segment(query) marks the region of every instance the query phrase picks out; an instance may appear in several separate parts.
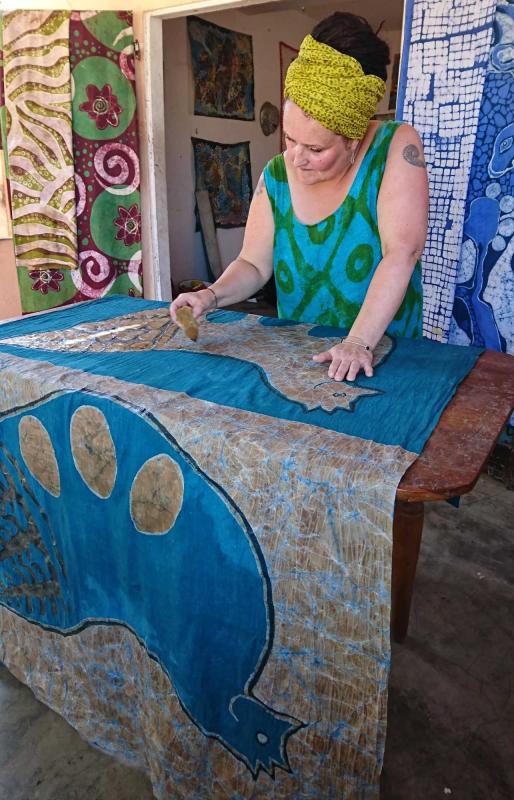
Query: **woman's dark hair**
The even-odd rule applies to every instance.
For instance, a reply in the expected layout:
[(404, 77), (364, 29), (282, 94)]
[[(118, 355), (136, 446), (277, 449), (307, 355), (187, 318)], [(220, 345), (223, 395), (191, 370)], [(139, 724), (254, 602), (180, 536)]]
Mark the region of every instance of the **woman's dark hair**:
[(362, 17), (346, 12), (336, 12), (318, 23), (312, 31), (312, 37), (319, 42), (328, 45), (342, 53), (353, 57), (360, 63), (365, 74), (376, 75), (385, 81), (387, 76), (386, 68), (390, 61), (390, 54), (388, 45), (372, 29), (368, 22)]

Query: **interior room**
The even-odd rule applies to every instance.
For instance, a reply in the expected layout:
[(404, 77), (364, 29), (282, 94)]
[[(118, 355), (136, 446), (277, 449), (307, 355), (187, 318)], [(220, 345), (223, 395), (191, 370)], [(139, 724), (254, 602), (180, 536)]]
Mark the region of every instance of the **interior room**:
[[(222, 27), (235, 29), (252, 37), (255, 83), (255, 119), (248, 121), (194, 115), (193, 110), (194, 102), (191, 57), (188, 43), (186, 17), (164, 20), (162, 29), (164, 64), (164, 121), (166, 140), (166, 165), (171, 278), (176, 288), (182, 280), (213, 280), (207, 264), (201, 231), (195, 230), (195, 177), (191, 138), (205, 139), (226, 144), (245, 141), (249, 142), (251, 179), (253, 190), (266, 163), (282, 149), (280, 124), (273, 133), (264, 133), (258, 116), (264, 103), (270, 103), (281, 111), (281, 84), (288, 61), (293, 57), (301, 42), (317, 22), (336, 11), (346, 10), (363, 15), (390, 46), (391, 62), (388, 68), (387, 90), (377, 109), (377, 114), (384, 119), (395, 113), (395, 96), (392, 84), (393, 66), (396, 58), (395, 86), (397, 82), (403, 11), (403, 3), (399, 0), (384, 5), (376, 0), (348, 3), (285, 0), (279, 3), (270, 3), (226, 11), (203, 14), (202, 18)], [(239, 253), (242, 243), (244, 226), (228, 228), (217, 227), (216, 236), (221, 264), (224, 269)]]
[(514, 796), (514, 314), (514, 66), (514, 0), (135, 0), (85, 1), (3, 0), (0, 4), (0, 800), (511, 800)]

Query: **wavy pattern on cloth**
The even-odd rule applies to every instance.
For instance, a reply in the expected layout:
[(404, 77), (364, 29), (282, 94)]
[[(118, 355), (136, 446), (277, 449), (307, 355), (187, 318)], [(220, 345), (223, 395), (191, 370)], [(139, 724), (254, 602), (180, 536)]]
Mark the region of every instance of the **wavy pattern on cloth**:
[(188, 342), (170, 320), (165, 304), (124, 298), (105, 299), (0, 327), (0, 659), (85, 736), (107, 751), (148, 770), (156, 798), (212, 798), (376, 800), (384, 749), (390, 645), (389, 636), (392, 523), (397, 483), (425, 443), (455, 388), (477, 359), (478, 351), (426, 341), (383, 338), (373, 376), (350, 385), (326, 380), (326, 368), (312, 361), (312, 353), (342, 334), (340, 330), (218, 310), (201, 321), (198, 342)]
[(0, 144), (3, 151), (3, 156), (5, 164), (5, 171), (6, 179), (8, 174), (7, 153), (7, 141), (6, 136), (5, 111), (4, 84), (4, 67), (3, 44), (3, 11), (0, 10)]
[(499, 351), (514, 353), (514, 126), (511, 113), (514, 102), (514, 2), (498, 2), (494, 27), (495, 35), (489, 58), (468, 190), (463, 241), (454, 302), (450, 341), (460, 344), (484, 346)]
[(71, 127), (71, 91), (69, 57), (69, 13), (64, 11), (16, 11), (3, 15), (4, 86), (9, 170), (15, 251), (24, 311), (35, 310), (30, 303), (30, 278), (39, 279), (41, 286), (47, 286), (61, 279), (63, 271), (73, 269), (77, 263), (77, 243), (75, 193)]

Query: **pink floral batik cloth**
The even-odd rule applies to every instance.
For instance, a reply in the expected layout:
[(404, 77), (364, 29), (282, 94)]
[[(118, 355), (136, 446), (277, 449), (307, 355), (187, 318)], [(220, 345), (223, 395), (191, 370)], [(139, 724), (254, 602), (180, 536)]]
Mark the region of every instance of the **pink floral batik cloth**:
[(111, 293), (139, 296), (142, 292), (140, 172), (139, 167), (132, 20), (131, 12), (107, 12), (72, 12), (70, 23), (70, 58), (75, 91), (73, 102), (73, 142), (77, 196), (77, 218), (79, 257), (79, 268), (71, 276), (82, 299), (95, 299)]

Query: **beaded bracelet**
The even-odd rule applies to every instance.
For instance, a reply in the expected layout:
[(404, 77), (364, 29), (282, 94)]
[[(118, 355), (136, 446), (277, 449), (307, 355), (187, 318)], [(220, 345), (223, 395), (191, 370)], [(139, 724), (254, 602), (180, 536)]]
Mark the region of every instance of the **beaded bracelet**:
[(361, 340), (360, 337), (349, 336), (341, 338), (341, 344), (346, 342), (353, 345), (362, 347), (367, 351), (372, 352), (372, 348)]
[(214, 297), (215, 303), (215, 307), (217, 310), (218, 306), (218, 299), (216, 294), (214, 290), (210, 287), (206, 287), (206, 289), (212, 293)]

